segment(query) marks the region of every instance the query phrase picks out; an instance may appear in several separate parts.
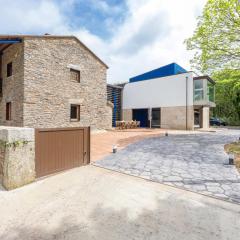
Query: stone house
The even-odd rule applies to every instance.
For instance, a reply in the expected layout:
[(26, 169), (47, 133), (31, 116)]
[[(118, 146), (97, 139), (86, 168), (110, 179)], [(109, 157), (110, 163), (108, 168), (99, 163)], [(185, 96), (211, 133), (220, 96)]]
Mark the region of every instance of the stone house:
[(73, 127), (91, 126), (93, 128), (106, 129), (111, 127), (112, 115), (112, 106), (107, 103), (106, 82), (107, 65), (100, 59), (76, 37), (72, 36), (58, 36), (48, 35), (38, 36), (24, 35), (8, 36), (2, 35), (0, 38), (0, 125), (9, 126), (40, 128)]

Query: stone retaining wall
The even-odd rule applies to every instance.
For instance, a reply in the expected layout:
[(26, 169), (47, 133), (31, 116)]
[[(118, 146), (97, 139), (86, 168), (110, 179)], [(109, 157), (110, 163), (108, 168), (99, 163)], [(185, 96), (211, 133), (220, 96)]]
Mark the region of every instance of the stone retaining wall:
[(3, 170), (4, 156), (4, 151), (0, 146), (0, 184), (2, 184)]
[(0, 170), (2, 185), (8, 190), (10, 190), (22, 186), (31, 182), (35, 180), (35, 150), (34, 133), (34, 129), (30, 128), (6, 127), (0, 127), (0, 150)]

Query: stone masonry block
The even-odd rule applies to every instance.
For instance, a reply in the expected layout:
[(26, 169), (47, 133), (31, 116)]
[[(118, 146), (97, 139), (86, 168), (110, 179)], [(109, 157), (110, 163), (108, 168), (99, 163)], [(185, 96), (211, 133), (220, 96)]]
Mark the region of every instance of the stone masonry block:
[(34, 129), (30, 128), (6, 127), (0, 127), (1, 156), (0, 161), (1, 159), (2, 171), (2, 183), (5, 188), (9, 190), (22, 186), (31, 182), (35, 180), (35, 150), (34, 133)]

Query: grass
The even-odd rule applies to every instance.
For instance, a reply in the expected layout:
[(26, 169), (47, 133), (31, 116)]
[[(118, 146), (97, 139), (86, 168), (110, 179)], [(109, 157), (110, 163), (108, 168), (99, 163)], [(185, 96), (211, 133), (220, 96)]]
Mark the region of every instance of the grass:
[(226, 152), (229, 153), (233, 153), (235, 156), (235, 164), (239, 171), (240, 171), (240, 141), (236, 142), (235, 142), (228, 144), (226, 144), (225, 147), (224, 146)]

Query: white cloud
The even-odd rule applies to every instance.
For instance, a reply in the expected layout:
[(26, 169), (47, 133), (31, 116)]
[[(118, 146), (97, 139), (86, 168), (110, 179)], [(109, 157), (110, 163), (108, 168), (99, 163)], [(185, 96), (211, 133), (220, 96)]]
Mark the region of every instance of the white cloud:
[[(124, 21), (121, 25), (115, 26), (111, 31), (113, 34), (111, 38), (106, 40), (90, 33), (85, 26), (81, 26), (77, 29), (72, 30), (68, 23), (70, 19), (61, 11), (61, 8), (66, 8), (69, 3), (72, 7), (75, 0), (67, 0), (63, 1), (59, 4), (50, 0), (26, 0), (10, 1), (0, 0), (1, 13), (0, 18), (0, 33), (37, 33), (41, 34), (47, 32), (54, 34), (73, 34), (77, 36), (110, 66), (108, 80), (110, 83), (127, 81), (130, 77), (172, 62), (176, 62), (188, 69), (191, 53), (187, 52), (186, 47), (183, 42), (187, 37), (191, 36), (196, 25), (196, 18), (201, 12), (206, 0), (126, 0), (128, 9)], [(95, 6), (102, 11), (112, 11), (106, 1), (102, 1), (90, 0), (99, 4)], [(116, 6), (115, 11), (119, 11)], [(113, 26), (112, 22), (109, 27)]]
[(23, 1), (25, 0), (12, 1), (8, 1), (0, 0), (0, 6), (1, 10), (0, 19), (0, 31), (2, 34), (9, 33), (16, 33), (20, 34), (29, 32), (41, 34), (47, 32), (56, 32), (65, 31), (66, 28), (65, 23), (65, 18), (60, 13), (59, 9), (53, 1), (45, 0), (37, 1), (33, 0)]
[[(148, 1), (140, 0), (129, 0), (128, 3), (130, 14), (123, 25), (119, 28), (117, 33), (113, 37), (110, 52), (111, 57), (109, 75), (109, 82), (120, 81), (126, 81), (130, 77), (172, 62), (176, 62), (188, 69), (190, 68), (189, 64), (189, 60), (191, 56), (183, 42), (187, 37), (191, 36), (196, 25), (196, 14), (200, 14), (203, 7), (206, 1), (204, 0), (147, 0)], [(126, 52), (126, 46), (130, 47), (128, 56), (122, 54)]]
[(102, 0), (88, 0), (92, 5), (95, 9), (102, 11), (105, 13), (110, 14), (110, 15), (113, 14), (117, 14), (121, 12), (121, 8), (117, 5), (112, 6), (107, 3), (106, 1)]

